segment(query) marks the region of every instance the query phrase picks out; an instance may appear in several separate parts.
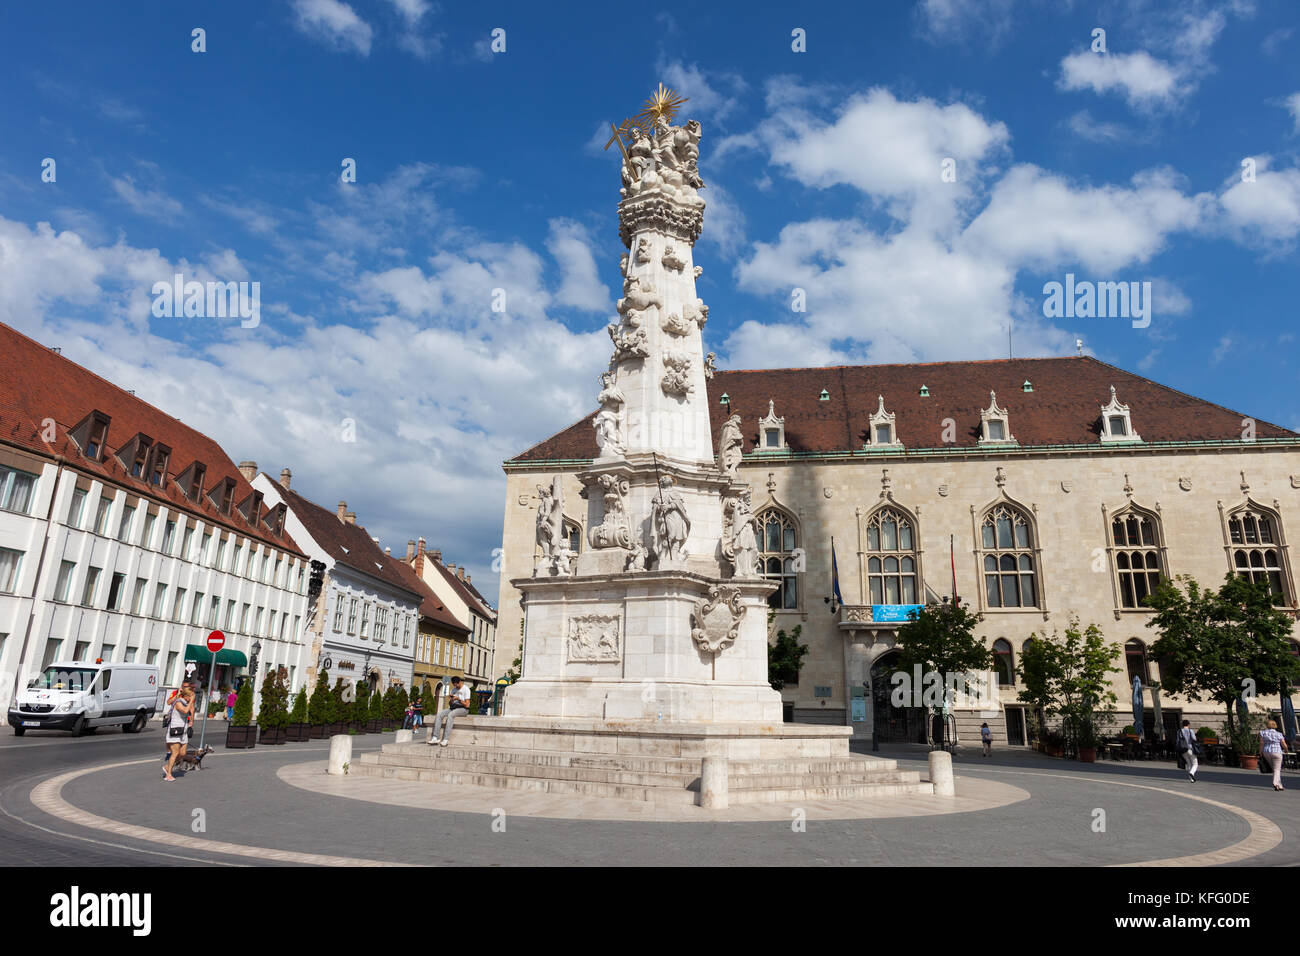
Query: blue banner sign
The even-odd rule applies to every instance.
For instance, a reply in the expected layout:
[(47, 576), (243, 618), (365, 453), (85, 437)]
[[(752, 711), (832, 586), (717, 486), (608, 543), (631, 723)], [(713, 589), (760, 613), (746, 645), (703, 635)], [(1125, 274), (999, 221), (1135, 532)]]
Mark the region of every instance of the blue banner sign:
[(919, 612), (923, 605), (919, 604), (908, 604), (904, 605), (872, 605), (872, 622), (896, 622), (905, 623), (912, 619), (912, 612)]

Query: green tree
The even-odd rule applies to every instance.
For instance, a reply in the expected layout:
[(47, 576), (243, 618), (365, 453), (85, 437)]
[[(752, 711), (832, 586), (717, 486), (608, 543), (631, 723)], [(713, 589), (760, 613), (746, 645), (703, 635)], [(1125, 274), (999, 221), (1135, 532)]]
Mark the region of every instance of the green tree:
[(797, 684), (799, 673), (803, 665), (802, 659), (809, 651), (808, 645), (799, 643), (802, 626), (797, 624), (789, 634), (783, 629), (777, 631), (775, 642), (768, 645), (768, 664), (769, 682), (774, 689), (781, 690), (786, 683)]
[(995, 656), (973, 632), (979, 619), (964, 606), (951, 602), (922, 606), (898, 632), (899, 667), (906, 672), (920, 665), (922, 674), (938, 673), (946, 686), (953, 676), (988, 671), (994, 667)]
[(268, 667), (261, 688), (261, 698), (257, 720), (258, 726), (264, 730), (281, 726), (280, 719), (280, 713), (282, 708), (281, 693), (283, 689), (283, 683), (278, 672)]
[[(519, 627), (520, 631), (520, 637), (516, 659), (513, 660), (511, 667), (501, 676), (511, 684), (520, 679), (522, 667), (522, 653), (524, 626), (524, 620), (521, 618)], [(769, 615), (769, 622), (770, 622), (772, 615)]]
[(308, 704), (308, 717), (311, 724), (324, 724), (329, 722), (329, 710), (330, 688), (328, 671), (322, 669), (319, 673), (317, 681)]
[(1280, 693), (1284, 685), (1292, 686), (1300, 675), (1300, 663), (1290, 652), (1291, 620), (1274, 606), (1269, 586), (1253, 583), (1229, 573), (1220, 589), (1202, 589), (1195, 580), (1181, 575), (1175, 582), (1165, 581), (1146, 601), (1158, 613), (1146, 624), (1160, 633), (1150, 652), (1159, 662), (1163, 688), (1199, 701), (1205, 698), (1218, 702), (1226, 711), (1229, 737), (1236, 735), (1235, 702), (1242, 696)]
[(1071, 619), (1062, 637), (1055, 633), (1041, 638), (1035, 634), (1022, 650), (1017, 672), (1023, 687), (1017, 697), (1038, 709), (1040, 724), (1048, 717), (1060, 717), (1067, 745), (1071, 751), (1096, 745), (1098, 713), (1117, 702), (1109, 676), (1119, 670), (1115, 665), (1120, 649), (1107, 641), (1095, 623), (1082, 630), (1076, 617)]
[(346, 722), (348, 714), (349, 706), (345, 699), (346, 681), (341, 677), (337, 677), (330, 693), (330, 716), (328, 722), (333, 723)]
[(299, 690), (295, 698), (292, 710), (288, 719), (290, 723), (297, 724), (307, 723), (307, 696), (305, 686)]
[(383, 721), (383, 697), (377, 688), (370, 698), (368, 719), (371, 721)]
[(363, 723), (368, 719), (369, 709), (369, 682), (363, 679), (357, 681), (350, 719), (358, 723)]
[(254, 687), (254, 681), (250, 678), (243, 681), (241, 685), (233, 712), (232, 725), (246, 726), (252, 723)]

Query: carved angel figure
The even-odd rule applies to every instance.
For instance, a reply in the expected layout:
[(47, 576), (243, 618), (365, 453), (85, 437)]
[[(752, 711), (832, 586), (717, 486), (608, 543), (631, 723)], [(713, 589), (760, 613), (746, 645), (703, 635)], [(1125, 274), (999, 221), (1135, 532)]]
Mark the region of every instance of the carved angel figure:
[(738, 414), (733, 414), (724, 422), (719, 441), (720, 458), (723, 472), (729, 477), (734, 478), (743, 457), (743, 450), (744, 440), (740, 425), (742, 417)]
[(695, 326), (692, 322), (684, 320), (676, 314), (670, 314), (664, 316), (660, 324), (662, 329), (671, 335), (680, 337), (688, 335)]
[(651, 256), (649, 246), (646, 239), (643, 236), (638, 242), (635, 253), (635, 260), (637, 264), (648, 264), (651, 260)]
[(716, 353), (710, 352), (705, 355), (703, 368), (706, 379), (712, 379), (716, 370), (715, 359), (716, 361)]
[(563, 496), (561, 480), (558, 475), (553, 478), (552, 487), (537, 486), (539, 497), (536, 532), (537, 543), (542, 550), (542, 562), (548, 562), (552, 560), (564, 542), (563, 525)]
[(664, 374), (661, 383), (662, 390), (667, 394), (672, 394), (684, 396), (693, 392), (693, 384), (690, 379), (691, 360), (690, 356), (683, 352), (668, 352), (663, 355)]
[(649, 354), (649, 347), (645, 329), (639, 329), (629, 332), (620, 332), (616, 324), (612, 323), (606, 327), (615, 348), (613, 359), (616, 362), (638, 358), (646, 358)]
[(658, 561), (686, 556), (686, 545), (691, 525), (682, 496), (673, 490), (674, 480), (670, 474), (659, 479), (660, 490), (655, 496), (652, 503), (652, 550)]
[(685, 268), (685, 261), (676, 255), (674, 245), (668, 244), (661, 259), (662, 266), (667, 269), (680, 272)]
[(598, 403), (602, 405), (609, 405), (620, 406), (626, 403), (625, 395), (616, 383), (616, 378), (613, 372), (608, 371), (600, 374), (598, 381), (602, 387), (598, 397)]
[(640, 312), (652, 307), (663, 308), (663, 297), (650, 288), (643, 288), (639, 277), (634, 275), (625, 279), (623, 289), (624, 295), (616, 304), (616, 308), (620, 315), (626, 315), (633, 310)]
[(762, 528), (758, 518), (754, 515), (750, 501), (750, 492), (746, 489), (738, 495), (727, 500), (724, 511), (724, 527), (722, 543), (722, 552), (732, 564), (734, 577), (752, 577), (758, 574), (759, 549), (758, 541)]

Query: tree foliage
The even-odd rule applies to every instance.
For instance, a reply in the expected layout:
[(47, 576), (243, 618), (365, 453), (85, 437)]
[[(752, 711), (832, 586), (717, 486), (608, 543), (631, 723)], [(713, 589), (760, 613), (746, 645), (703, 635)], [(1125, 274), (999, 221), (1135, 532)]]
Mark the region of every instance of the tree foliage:
[(295, 698), (292, 710), (289, 718), (289, 722), (295, 724), (307, 723), (307, 695), (305, 686), (299, 690)]
[(982, 672), (992, 669), (995, 663), (995, 656), (973, 632), (979, 619), (962, 605), (946, 602), (926, 605), (915, 611), (910, 621), (899, 628), (897, 640), (900, 670), (912, 670), (919, 664), (924, 675), (933, 672), (944, 675), (945, 683), (950, 675)]
[(1146, 601), (1158, 613), (1146, 624), (1160, 633), (1150, 652), (1159, 661), (1163, 687), (1198, 701), (1207, 697), (1225, 707), (1229, 736), (1235, 734), (1234, 703), (1242, 696), (1281, 693), (1283, 685), (1292, 686), (1300, 675), (1300, 662), (1290, 653), (1291, 620), (1273, 605), (1268, 585), (1252, 583), (1229, 573), (1220, 589), (1202, 589), (1195, 580), (1184, 576), (1163, 583)]
[(328, 671), (322, 669), (318, 674), (317, 681), (308, 704), (308, 719), (311, 724), (325, 724), (330, 722), (329, 714), (330, 710), (330, 688)]
[(250, 678), (243, 681), (237, 696), (231, 723), (238, 726), (246, 726), (252, 723), (254, 687), (254, 681)]
[(1096, 723), (1098, 713), (1115, 705), (1118, 699), (1112, 687), (1110, 675), (1120, 671), (1115, 665), (1120, 649), (1107, 641), (1096, 623), (1081, 630), (1077, 618), (1071, 618), (1062, 638), (1054, 632), (1050, 637), (1033, 636), (1023, 650), (1017, 671), (1024, 688), (1017, 697), (1033, 705), (1047, 716), (1060, 716), (1067, 740), (1075, 747), (1095, 747), (1098, 737)]
[(784, 629), (777, 631), (775, 642), (768, 645), (768, 665), (769, 681), (774, 689), (781, 690), (786, 683), (797, 684), (799, 673), (803, 665), (803, 658), (809, 651), (809, 645), (799, 643), (802, 626), (797, 624), (788, 635)]

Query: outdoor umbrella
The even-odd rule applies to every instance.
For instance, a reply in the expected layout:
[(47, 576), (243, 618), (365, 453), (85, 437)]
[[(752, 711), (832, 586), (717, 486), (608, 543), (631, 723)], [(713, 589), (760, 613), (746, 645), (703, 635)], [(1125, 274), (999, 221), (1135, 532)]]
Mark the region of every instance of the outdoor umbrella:
[(1236, 703), (1239, 721), (1239, 730), (1245, 730), (1249, 723), (1249, 711), (1247, 703), (1243, 695), (1237, 699)]
[(1133, 702), (1134, 728), (1140, 741), (1143, 737), (1143, 707), (1142, 684), (1139, 676), (1135, 675), (1133, 679)]
[(1163, 725), (1161, 708), (1159, 694), (1159, 683), (1153, 683), (1150, 687), (1153, 704), (1153, 714), (1154, 723), (1153, 732), (1157, 740), (1163, 739)]
[(1281, 703), (1283, 725), (1286, 738), (1289, 742), (1294, 741), (1297, 733), (1297, 728), (1294, 708), (1291, 700), (1289, 694), (1284, 694)]

